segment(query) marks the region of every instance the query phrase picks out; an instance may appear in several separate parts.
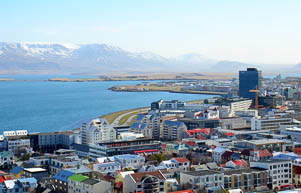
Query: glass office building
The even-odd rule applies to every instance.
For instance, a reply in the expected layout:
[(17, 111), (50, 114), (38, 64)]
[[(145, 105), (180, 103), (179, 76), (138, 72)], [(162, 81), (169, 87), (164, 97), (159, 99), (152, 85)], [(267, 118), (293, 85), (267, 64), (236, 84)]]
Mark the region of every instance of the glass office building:
[(255, 93), (251, 92), (248, 91), (251, 90), (255, 90), (256, 88), (259, 90), (260, 90), (262, 82), (262, 72), (258, 70), (255, 68), (247, 68), (247, 71), (239, 71), (239, 96), (245, 98), (249, 98), (253, 100), (254, 102), (255, 98)]

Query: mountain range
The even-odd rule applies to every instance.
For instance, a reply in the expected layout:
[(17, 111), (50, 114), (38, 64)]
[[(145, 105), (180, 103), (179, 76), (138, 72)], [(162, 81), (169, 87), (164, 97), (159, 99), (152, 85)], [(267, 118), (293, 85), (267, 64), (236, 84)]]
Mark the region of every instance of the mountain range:
[(0, 42), (0, 73), (88, 73), (99, 74), (109, 72), (194, 72), (198, 71), (217, 72), (233, 72), (250, 67), (257, 67), (255, 65), (233, 61), (220, 61), (209, 59), (198, 54), (187, 54), (182, 56), (170, 58), (166, 58), (156, 54), (148, 52), (137, 53), (124, 50), (120, 48), (111, 46), (104, 44), (63, 44), (41, 43), (18, 43)]

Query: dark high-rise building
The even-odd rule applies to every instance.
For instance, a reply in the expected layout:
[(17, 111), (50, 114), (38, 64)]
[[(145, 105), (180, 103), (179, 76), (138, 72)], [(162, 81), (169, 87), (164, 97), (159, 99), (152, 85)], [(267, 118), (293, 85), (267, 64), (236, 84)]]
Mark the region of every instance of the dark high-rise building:
[(255, 93), (251, 92), (248, 91), (250, 90), (255, 90), (256, 88), (260, 89), (261, 87), (262, 76), (262, 72), (258, 70), (255, 68), (247, 68), (247, 71), (239, 71), (239, 96), (245, 98), (251, 98), (254, 102), (255, 98)]

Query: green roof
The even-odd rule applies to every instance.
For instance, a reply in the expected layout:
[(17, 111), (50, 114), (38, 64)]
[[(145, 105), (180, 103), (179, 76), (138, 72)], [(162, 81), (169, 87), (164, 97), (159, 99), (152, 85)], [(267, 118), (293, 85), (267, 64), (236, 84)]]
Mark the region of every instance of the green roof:
[(69, 180), (80, 182), (84, 180), (89, 178), (89, 177), (77, 174), (75, 175), (74, 175), (68, 178), (71, 179)]

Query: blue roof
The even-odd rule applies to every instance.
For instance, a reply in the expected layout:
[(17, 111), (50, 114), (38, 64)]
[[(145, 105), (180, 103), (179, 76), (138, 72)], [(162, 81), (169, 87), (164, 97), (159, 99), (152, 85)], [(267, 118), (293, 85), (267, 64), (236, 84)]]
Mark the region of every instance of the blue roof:
[(297, 156), (299, 155), (292, 153), (290, 154), (280, 154), (273, 157), (272, 159), (276, 159), (289, 160), (293, 160), (293, 161), (297, 159), (301, 159), (301, 156)]
[(37, 182), (36, 178), (33, 177), (29, 178), (22, 178), (18, 180), (22, 183), (27, 183), (25, 182), (32, 183), (37, 183)]
[(75, 174), (76, 173), (74, 173), (70, 171), (63, 170), (61, 171), (52, 178), (65, 182), (67, 182), (69, 177)]
[(132, 159), (143, 158), (143, 157), (138, 155), (132, 154), (125, 154), (121, 155), (118, 155), (114, 156), (114, 158), (119, 159)]
[(140, 129), (140, 124), (135, 122), (129, 127), (135, 129)]
[(17, 166), (11, 170), (9, 171), (14, 174), (18, 174), (23, 171), (23, 168), (19, 166)]
[(145, 115), (138, 115), (138, 118), (137, 116), (136, 121), (140, 121), (144, 119)]
[(121, 165), (117, 162), (104, 162), (106, 163), (101, 163), (98, 165), (106, 167), (109, 166), (117, 166)]
[(165, 122), (164, 120), (164, 125), (166, 125), (170, 127), (179, 127), (184, 123), (180, 121), (174, 121), (166, 120)]

